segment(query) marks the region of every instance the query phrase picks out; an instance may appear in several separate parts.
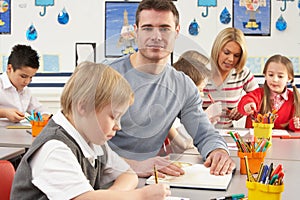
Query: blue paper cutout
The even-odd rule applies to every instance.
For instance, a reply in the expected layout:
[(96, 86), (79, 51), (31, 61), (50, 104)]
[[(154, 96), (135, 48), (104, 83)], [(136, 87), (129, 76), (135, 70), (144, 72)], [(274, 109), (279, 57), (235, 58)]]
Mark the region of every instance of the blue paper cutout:
[(231, 20), (231, 16), (229, 12), (226, 7), (225, 7), (221, 13), (220, 15), (220, 19), (221, 23), (226, 24), (228, 24)]
[(44, 69), (45, 72), (59, 72), (59, 57), (56, 55), (43, 55), (43, 59)]
[(2, 72), (5, 72), (7, 67), (8, 61), (8, 56), (2, 56)]
[(45, 16), (46, 12), (46, 7), (49, 6), (53, 6), (54, 4), (54, 0), (35, 0), (35, 5), (38, 6), (42, 6), (44, 7), (43, 12), (38, 13), (41, 15), (39, 16)]
[(69, 21), (69, 15), (66, 11), (64, 7), (63, 10), (58, 14), (58, 18), (57, 19), (60, 24), (64, 24), (63, 25), (68, 23)]
[(37, 33), (36, 29), (33, 24), (31, 25), (30, 26), (26, 32), (26, 36), (28, 40), (32, 41), (36, 39), (37, 37)]
[(198, 0), (198, 6), (201, 6), (206, 7), (205, 13), (202, 13), (203, 18), (204, 17), (207, 17), (208, 15), (208, 7), (216, 7), (217, 5), (217, 1), (215, 0)]
[[(294, 0), (281, 0), (281, 1), (283, 1), (283, 7), (280, 7), (280, 10), (283, 12), (285, 11), (287, 6), (286, 4), (287, 4), (287, 1), (294, 1)], [(280, 0), (279, 0), (280, 1)]]
[(287, 24), (282, 15), (279, 15), (281, 16), (277, 19), (276, 24), (276, 29), (280, 31), (284, 31), (287, 27)]
[(189, 31), (190, 35), (194, 35), (194, 36), (198, 35), (199, 31), (199, 27), (200, 28), (198, 24), (194, 18), (193, 22), (190, 23), (189, 27)]

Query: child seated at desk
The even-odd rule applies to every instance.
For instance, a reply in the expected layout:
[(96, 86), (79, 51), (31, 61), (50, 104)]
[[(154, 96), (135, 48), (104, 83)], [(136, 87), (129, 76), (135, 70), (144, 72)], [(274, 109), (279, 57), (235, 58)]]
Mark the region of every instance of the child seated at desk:
[(138, 199), (149, 200), (156, 199), (161, 200), (170, 194), (170, 190), (169, 186), (162, 184), (156, 184), (137, 189), (138, 177), (124, 160), (117, 155), (107, 144), (107, 141), (113, 137), (117, 130), (121, 129), (120, 120), (121, 117), (133, 102), (133, 92), (128, 83), (117, 71), (103, 64), (97, 64), (90, 62), (84, 62), (76, 67), (75, 71), (66, 84), (62, 93), (61, 100), (61, 111), (54, 115), (33, 143), (29, 150), (24, 156), (16, 172), (12, 188), (11, 199), (67, 199)]
[(27, 85), (31, 82), (32, 78), (36, 73), (39, 68), (39, 57), (36, 51), (29, 46), (19, 44), (14, 46), (10, 55), (8, 61), (6, 72), (0, 75), (0, 126), (5, 126), (15, 124), (15, 123), (25, 119), (25, 112), (29, 112), (29, 113), (33, 110), (37, 112), (45, 113), (46, 109), (36, 98), (32, 96), (30, 91)]
[[(238, 110), (242, 115), (247, 115), (246, 124), (246, 128), (252, 128), (252, 120), (251, 116), (256, 117), (257, 113), (263, 114), (270, 113), (275, 110), (278, 116), (274, 123), (274, 129), (286, 129), (294, 131), (300, 131), (300, 94), (294, 82), (294, 74), (293, 65), (291, 61), (286, 57), (278, 54), (270, 57), (265, 64), (263, 71), (265, 78), (265, 82), (263, 86), (253, 91), (248, 93), (242, 97), (238, 105)], [(292, 86), (293, 91), (287, 88), (288, 83)]]

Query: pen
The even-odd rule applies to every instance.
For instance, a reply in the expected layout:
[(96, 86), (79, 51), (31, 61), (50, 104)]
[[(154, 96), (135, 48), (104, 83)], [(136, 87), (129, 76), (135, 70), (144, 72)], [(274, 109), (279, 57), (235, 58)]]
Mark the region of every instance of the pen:
[(278, 179), (278, 174), (275, 174), (272, 178), (270, 182), (270, 185), (273, 185), (274, 184), (276, 179)]
[(272, 173), (271, 177), (272, 177), (276, 174), (280, 174), (278, 173), (281, 172), (282, 168), (282, 164), (281, 164), (277, 165), (277, 166), (273, 172)]
[(273, 163), (271, 163), (268, 169), (268, 172), (266, 177), (265, 184), (269, 184), (269, 183), (271, 179), (271, 177), (270, 179), (273, 169)]
[(243, 198), (246, 196), (243, 194), (233, 194), (233, 195), (221, 197), (219, 197), (211, 199), (212, 200), (230, 200)]
[(262, 175), (260, 181), (260, 183), (265, 183), (266, 178), (268, 170), (268, 166), (266, 165), (265, 164), (263, 170)]
[(158, 175), (157, 170), (155, 164), (154, 167), (154, 173), (155, 183), (158, 184)]

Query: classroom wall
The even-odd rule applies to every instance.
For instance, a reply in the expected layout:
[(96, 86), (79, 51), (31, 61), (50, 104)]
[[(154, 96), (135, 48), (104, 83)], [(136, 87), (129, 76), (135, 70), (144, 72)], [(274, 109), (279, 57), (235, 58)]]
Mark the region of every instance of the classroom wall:
[[(46, 7), (46, 13), (43, 17), (38, 14), (44, 10), (41, 6), (35, 6), (35, 0), (12, 0), (11, 11), (11, 34), (0, 34), (0, 73), (5, 66), (5, 62), (11, 50), (12, 46), (19, 43), (31, 45), (35, 49), (37, 49), (41, 57), (41, 67), (39, 72), (44, 72), (44, 65), (50, 63), (44, 63), (44, 56), (53, 56), (58, 58), (58, 70), (55, 72), (72, 72), (75, 66), (75, 43), (96, 43), (96, 60), (101, 61), (113, 58), (105, 58), (104, 54), (105, 4), (105, 0), (54, 0), (54, 6)], [(273, 0), (271, 3), (271, 36), (246, 36), (247, 44), (249, 52), (249, 62), (246, 64), (251, 68), (259, 72), (262, 68), (266, 58), (273, 54), (278, 53), (288, 56), (293, 60), (296, 74), (300, 74), (299, 64), (300, 54), (300, 18), (299, 14), (298, 1), (287, 1), (287, 8), (283, 13), (280, 9), (283, 5), (283, 1), (277, 1)], [(176, 42), (174, 53), (174, 60), (176, 60), (181, 53), (189, 49), (196, 49), (209, 56), (211, 47), (215, 37), (220, 30), (232, 26), (232, 21), (226, 25), (219, 22), (219, 15), (226, 5), (232, 17), (232, 7), (233, 1), (229, 0), (217, 0), (217, 7), (209, 7), (207, 17), (200, 16), (206, 8), (197, 6), (198, 0), (178, 0), (173, 3), (175, 3), (180, 13), (180, 19), (181, 29), (180, 34)], [(59, 97), (62, 88), (52, 87), (48, 87), (50, 94), (43, 88), (35, 87), (31, 89), (35, 95), (45, 103), (51, 104), (53, 111), (59, 106)], [(68, 78), (50, 77), (46, 78), (42, 77), (34, 77), (33, 83), (46, 82), (50, 83), (57, 82), (65, 82)], [(288, 26), (286, 30), (281, 32), (275, 29), (275, 22), (281, 13), (287, 22)], [(68, 24), (62, 25), (57, 22), (57, 17), (59, 13), (64, 7), (69, 14), (70, 20)], [(38, 34), (38, 38), (33, 41), (26, 40), (26, 31), (32, 23), (36, 27)], [(188, 28), (190, 24), (195, 19), (200, 27), (200, 33), (196, 36), (191, 36), (188, 32)], [(261, 77), (257, 79), (260, 83), (264, 80)], [(297, 77), (296, 83), (300, 83)]]
[[(104, 35), (105, 21), (104, 10), (105, 0), (74, 0), (70, 1), (64, 0), (54, 0), (54, 6), (47, 6), (45, 16), (41, 17), (39, 14), (44, 9), (40, 6), (35, 6), (35, 0), (20, 0), (16, 1), (12, 1), (11, 9), (12, 31), (10, 35), (0, 35), (0, 69), (3, 69), (3, 57), (8, 55), (12, 46), (18, 43), (22, 43), (31, 45), (38, 50), (41, 56), (46, 55), (57, 55), (59, 58), (59, 72), (72, 72), (75, 65), (75, 42), (94, 42), (97, 46), (97, 61), (105, 59), (104, 54)], [(283, 5), (283, 1), (271, 1), (271, 36), (246, 36), (249, 53), (249, 57), (267, 57), (275, 53), (280, 53), (291, 57), (295, 57), (297, 62), (300, 55), (300, 18), (299, 14), (298, 1), (287, 1), (287, 7), (285, 13), (279, 10)], [(232, 1), (228, 0), (217, 0), (217, 7), (209, 7), (208, 16), (204, 18), (201, 15), (205, 8), (197, 6), (197, 0), (176, 0), (175, 3), (180, 13), (181, 34), (178, 39), (174, 53), (175, 57), (187, 49), (193, 48), (202, 50), (209, 56), (212, 43), (218, 32), (224, 28), (232, 25), (232, 21), (227, 25), (221, 24), (219, 20), (219, 15), (225, 6), (232, 15)], [(65, 7), (70, 16), (70, 20), (68, 24), (62, 25), (57, 22), (57, 14)], [(288, 24), (287, 30), (281, 32), (275, 29), (275, 22), (282, 13)], [(38, 32), (38, 38), (34, 41), (28, 41), (26, 38), (26, 31), (31, 24), (35, 26)], [(198, 36), (192, 36), (188, 34), (188, 27), (195, 18), (200, 26), (200, 31)], [(43, 59), (41, 59), (42, 63), (41, 72), (43, 71)]]

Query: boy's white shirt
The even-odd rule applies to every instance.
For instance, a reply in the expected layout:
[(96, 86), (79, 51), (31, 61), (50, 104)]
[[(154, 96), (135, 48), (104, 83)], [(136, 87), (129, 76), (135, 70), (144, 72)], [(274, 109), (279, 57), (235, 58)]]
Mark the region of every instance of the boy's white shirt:
[[(29, 88), (26, 86), (22, 91), (18, 92), (14, 86), (12, 85), (6, 72), (4, 72), (4, 73), (0, 75), (0, 106), (3, 108), (13, 108), (17, 109), (22, 112), (25, 113), (25, 112), (34, 108), (38, 108), (38, 110), (35, 110), (41, 112), (41, 114), (49, 114), (46, 112), (47, 108), (40, 103), (37, 99), (37, 98), (33, 97), (31, 93)], [(0, 118), (0, 126), (17, 125), (16, 123), (11, 122), (6, 118)]]
[[(85, 192), (94, 190), (93, 189), (83, 172), (75, 156), (66, 144), (57, 140), (50, 140), (43, 145), (34, 155), (33, 159), (29, 163), (32, 169), (32, 183), (47, 195), (48, 199), (71, 199)], [(95, 145), (91, 148), (77, 131), (60, 111), (51, 118), (58, 124), (62, 126), (74, 139), (80, 147), (85, 157), (89, 159), (90, 163), (94, 166), (95, 162), (94, 161), (97, 157), (103, 155), (103, 150), (99, 145)], [(114, 152), (113, 152), (106, 142), (105, 144), (107, 151), (107, 164), (104, 170), (104, 175), (101, 179), (101, 185), (104, 185), (113, 181), (121, 174), (125, 172), (130, 168), (128, 164)]]

